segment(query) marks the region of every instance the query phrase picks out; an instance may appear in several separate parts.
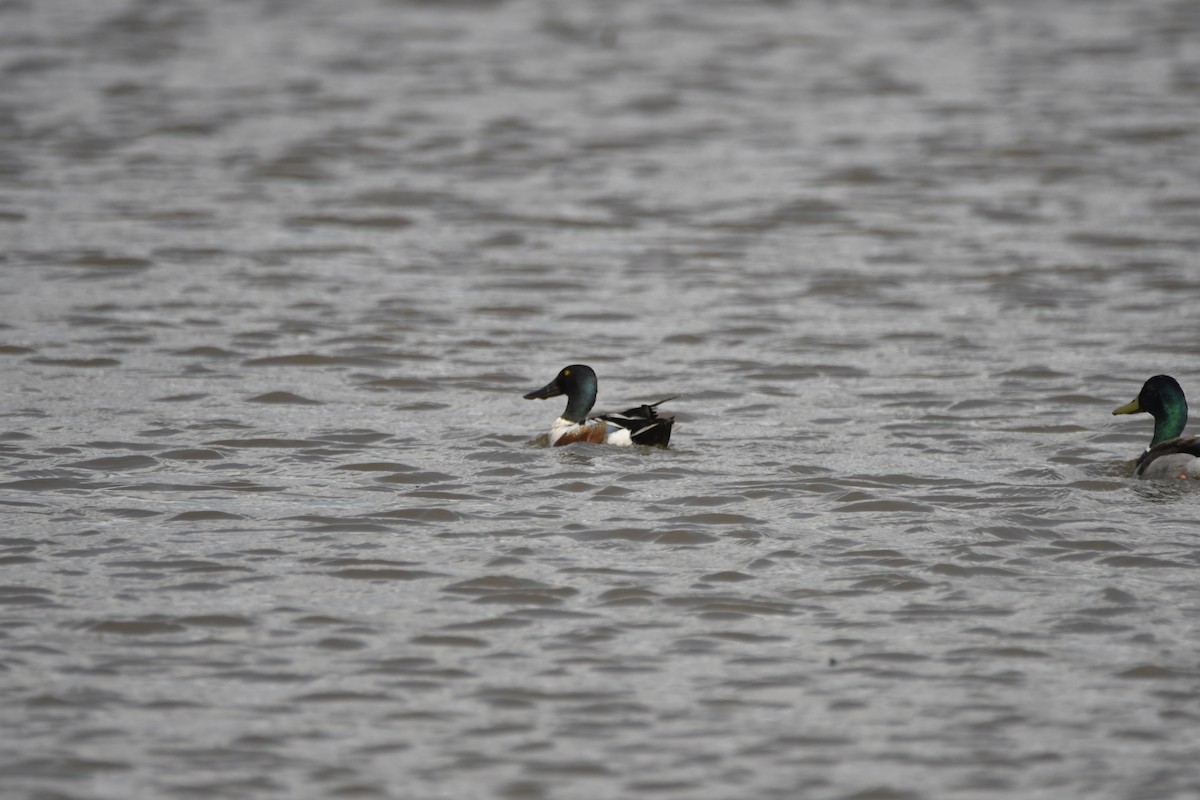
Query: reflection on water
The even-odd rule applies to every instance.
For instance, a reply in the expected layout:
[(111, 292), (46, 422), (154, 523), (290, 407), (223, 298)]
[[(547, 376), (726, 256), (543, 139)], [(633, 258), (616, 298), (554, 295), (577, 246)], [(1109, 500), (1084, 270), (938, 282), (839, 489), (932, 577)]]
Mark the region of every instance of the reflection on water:
[[(1128, 464), (1150, 439), (1149, 418), (1109, 416), (1150, 375), (1167, 371), (1199, 395), (1189, 301), (1197, 295), (1199, 21), (1189, 4), (1000, 6), (934, 2), (698, 5), (690, 3), (214, 3), (108, 1), (0, 4), (0, 231), (6, 280), (0, 284), (0, 603), (5, 789), (19, 797), (668, 797), (672, 798), (1179, 797), (1195, 794), (1196, 501), (1190, 485), (1134, 482)], [(603, 409), (679, 394), (671, 450), (545, 445), (557, 408), (520, 397), (567, 362), (596, 367)]]

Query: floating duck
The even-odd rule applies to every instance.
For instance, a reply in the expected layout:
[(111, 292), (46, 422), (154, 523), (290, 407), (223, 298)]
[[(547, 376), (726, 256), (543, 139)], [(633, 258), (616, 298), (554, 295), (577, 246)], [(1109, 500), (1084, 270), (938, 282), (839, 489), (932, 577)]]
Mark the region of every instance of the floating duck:
[(1200, 436), (1182, 436), (1188, 417), (1187, 402), (1182, 389), (1175, 379), (1166, 375), (1157, 375), (1146, 381), (1136, 399), (1112, 411), (1114, 415), (1149, 413), (1155, 420), (1154, 432), (1149, 446), (1135, 462), (1135, 475), (1141, 478), (1200, 478)]
[(620, 412), (588, 417), (598, 395), (598, 381), (595, 373), (589, 366), (576, 364), (564, 367), (552, 381), (544, 387), (524, 395), (524, 399), (542, 399), (565, 395), (568, 399), (565, 411), (550, 427), (550, 446), (560, 446), (578, 442), (603, 443), (615, 445), (629, 445), (633, 444), (667, 446), (674, 422), (674, 417), (658, 415), (656, 408), (672, 398)]

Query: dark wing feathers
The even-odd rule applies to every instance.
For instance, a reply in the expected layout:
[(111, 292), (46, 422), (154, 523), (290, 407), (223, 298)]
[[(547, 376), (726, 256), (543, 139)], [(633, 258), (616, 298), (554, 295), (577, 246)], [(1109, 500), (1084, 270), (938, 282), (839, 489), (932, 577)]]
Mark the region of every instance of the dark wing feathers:
[(659, 405), (676, 398), (670, 397), (652, 404), (646, 404), (620, 412), (601, 415), (602, 419), (617, 426), (630, 430), (631, 439), (635, 444), (658, 446), (668, 446), (675, 417), (667, 416), (659, 416), (656, 410)]
[(1149, 466), (1152, 461), (1164, 456), (1182, 453), (1200, 458), (1200, 436), (1193, 435), (1167, 440), (1144, 452), (1135, 463), (1135, 470), (1139, 475)]

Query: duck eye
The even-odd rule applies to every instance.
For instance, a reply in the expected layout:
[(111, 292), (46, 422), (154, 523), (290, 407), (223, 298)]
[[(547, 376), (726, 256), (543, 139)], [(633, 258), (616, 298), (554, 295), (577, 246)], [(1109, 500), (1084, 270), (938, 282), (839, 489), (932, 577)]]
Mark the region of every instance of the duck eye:
[(564, 369), (562, 373), (564, 377), (570, 375), (570, 370), (568, 369)]

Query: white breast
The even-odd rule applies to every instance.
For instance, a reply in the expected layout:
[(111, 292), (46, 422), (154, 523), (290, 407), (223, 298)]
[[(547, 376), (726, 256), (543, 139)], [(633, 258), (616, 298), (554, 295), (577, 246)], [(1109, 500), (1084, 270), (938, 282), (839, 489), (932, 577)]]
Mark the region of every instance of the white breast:
[(560, 417), (555, 420), (550, 429), (550, 445), (554, 446), (562, 436), (577, 427), (578, 423), (572, 422)]

